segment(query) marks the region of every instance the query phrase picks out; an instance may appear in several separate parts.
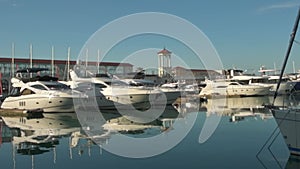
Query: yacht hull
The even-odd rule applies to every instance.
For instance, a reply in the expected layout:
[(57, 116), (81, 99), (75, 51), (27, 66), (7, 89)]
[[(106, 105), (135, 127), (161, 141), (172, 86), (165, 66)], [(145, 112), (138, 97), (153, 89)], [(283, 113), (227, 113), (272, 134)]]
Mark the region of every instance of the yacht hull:
[(6, 98), (3, 103), (2, 102), (1, 108), (6, 109), (11, 109), (26, 110), (30, 111), (39, 110), (46, 113), (53, 113), (58, 112), (56, 113), (63, 112), (74, 112), (74, 107), (73, 98), (71, 97), (53, 97), (37, 95), (36, 96), (30, 95), (26, 96), (13, 97), (11, 96)]
[(281, 109), (277, 108), (279, 109), (272, 109), (272, 113), (278, 125), (286, 143), (291, 154), (296, 155), (300, 155), (300, 143), (296, 141), (299, 140), (300, 140), (300, 133), (298, 129), (300, 128), (300, 110), (298, 109)]
[(237, 83), (225, 82), (208, 82), (206, 86), (206, 87), (203, 88), (200, 93), (200, 96), (204, 97), (221, 96), (232, 97), (251, 96), (264, 96), (269, 94), (271, 86), (251, 85), (242, 85)]

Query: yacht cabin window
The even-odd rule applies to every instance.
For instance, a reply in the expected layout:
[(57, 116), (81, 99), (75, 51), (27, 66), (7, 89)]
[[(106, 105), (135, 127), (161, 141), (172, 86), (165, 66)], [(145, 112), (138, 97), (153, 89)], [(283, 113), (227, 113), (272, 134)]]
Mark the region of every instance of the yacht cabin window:
[(47, 90), (44, 86), (40, 85), (32, 85), (31, 87), (42, 90)]
[(35, 92), (27, 88), (25, 89), (21, 92), (21, 95), (26, 95), (35, 94)]
[(18, 87), (14, 87), (14, 89), (13, 87), (10, 93), (10, 96), (20, 96), (20, 89), (22, 88)]
[(71, 88), (67, 85), (60, 83), (56, 83), (58, 84), (46, 84), (47, 87), (51, 90), (58, 90), (69, 89)]

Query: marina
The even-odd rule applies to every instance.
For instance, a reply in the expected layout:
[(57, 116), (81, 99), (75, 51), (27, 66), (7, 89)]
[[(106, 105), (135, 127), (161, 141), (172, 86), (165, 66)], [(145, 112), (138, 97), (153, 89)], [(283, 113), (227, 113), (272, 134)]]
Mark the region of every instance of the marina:
[(136, 0), (111, 2), (101, 1), (84, 2), (50, 1), (41, 2), (37, 1), (0, 0), (1, 25), (0, 36), (0, 169), (99, 169), (147, 169), (160, 168), (191, 169), (221, 169), (225, 168), (262, 169), (300, 169), (300, 44), (299, 40), (300, 3), (291, 1), (265, 2), (256, 0), (243, 2), (233, 1), (162, 1), (156, 0), (140, 2)]
[[(1, 88), (2, 96), (0, 115), (0, 160), (7, 159), (3, 167), (15, 169), (27, 167), (36, 168), (46, 168), (50, 166), (54, 168), (66, 167), (79, 168), (83, 167), (96, 168), (100, 166), (116, 168), (124, 167), (139, 168), (150, 168), (159, 166), (184, 167), (192, 164), (191, 168), (292, 168), (300, 162), (297, 158), (299, 154), (298, 135), (298, 125), (299, 88), (300, 80), (294, 77), (279, 75), (248, 75), (239, 70), (190, 70), (186, 68), (171, 67), (171, 52), (165, 48), (157, 53), (161, 62), (157, 68), (158, 74), (147, 75), (143, 70), (133, 72), (131, 63), (122, 64), (109, 62), (101, 64), (105, 67), (115, 65), (114, 73), (105, 68), (105, 72), (100, 73), (100, 62), (93, 66), (87, 66), (95, 62), (74, 63), (71, 67), (69, 60), (60, 62), (67, 63), (67, 74), (62, 76), (54, 73), (54, 60), (43, 66), (20, 69), (16, 69), (15, 60), (11, 64), (15, 73), (3, 76)], [(124, 69), (129, 68), (126, 73), (116, 73), (120, 64)], [(173, 78), (169, 72), (178, 72)], [(277, 87), (277, 83), (284, 83), (281, 87)], [(49, 74), (42, 72), (51, 70)], [(185, 161), (179, 160), (184, 156)], [(266, 72), (262, 68), (259, 72)], [(272, 96), (277, 96), (276, 101)], [(290, 125), (290, 121), (296, 122)]]
[[(284, 75), (249, 75), (240, 70), (206, 70), (171, 67), (171, 52), (164, 47), (161, 51), (157, 52), (160, 63), (157, 69), (158, 74), (148, 74), (142, 69), (133, 73), (133, 65), (129, 63), (116, 63), (110, 62), (102, 63), (102, 69), (97, 62), (74, 62), (71, 66), (69, 59), (65, 61), (67, 70), (62, 77), (54, 73), (55, 60), (48, 61), (44, 66), (32, 67), (32, 61), (29, 68), (16, 69), (18, 64), (13, 60), (11, 65), (15, 73), (4, 74), (1, 85), (2, 97), (0, 113), (0, 161), (6, 158), (5, 168), (39, 168), (81, 167), (96, 168), (100, 166), (116, 168), (124, 167), (139, 168), (150, 168), (162, 166), (184, 167), (192, 164), (191, 168), (292, 168), (299, 163), (298, 126), (299, 86), (300, 82), (298, 73), (293, 76)], [(116, 74), (120, 64), (124, 72)], [(257, 72), (267, 72), (264, 68)], [(169, 72), (177, 72), (173, 77)], [(107, 71), (113, 66), (113, 72)], [(284, 83), (281, 87), (276, 83)]]

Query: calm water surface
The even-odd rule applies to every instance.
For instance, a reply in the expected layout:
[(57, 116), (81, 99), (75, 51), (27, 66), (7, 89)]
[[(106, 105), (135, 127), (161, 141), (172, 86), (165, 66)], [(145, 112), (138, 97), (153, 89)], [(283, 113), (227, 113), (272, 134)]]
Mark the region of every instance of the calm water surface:
[[(86, 168), (90, 169), (107, 168), (117, 169), (124, 168), (138, 169), (169, 168), (252, 168), (298, 168), (300, 163), (296, 158), (290, 157), (281, 134), (267, 142), (272, 133), (278, 126), (270, 113), (259, 106), (269, 103), (272, 98), (264, 97), (255, 97), (253, 98), (232, 98), (225, 100), (208, 100), (208, 102), (200, 104), (200, 109), (195, 110), (191, 104), (186, 104), (176, 109), (172, 107), (167, 109), (161, 119), (145, 126), (133, 123), (127, 120), (123, 117), (119, 117), (115, 112), (105, 112), (108, 122), (115, 125), (107, 125), (111, 132), (107, 132), (107, 128), (102, 131), (101, 137), (96, 141), (86, 135), (77, 119), (76, 114), (44, 114), (44, 117), (30, 119), (22, 117), (2, 117), (1, 128), (2, 138), (1, 136), (0, 159), (1, 169), (23, 169), (27, 168), (44, 169), (53, 169), (68, 168), (77, 169)], [(119, 141), (118, 136), (123, 135), (133, 138), (148, 138), (156, 135), (163, 134), (164, 136), (162, 140), (167, 144), (172, 142), (172, 133), (177, 130), (181, 130), (179, 125), (183, 126), (193, 120), (191, 117), (196, 117), (196, 120), (191, 129), (180, 143), (166, 152), (151, 157), (143, 158), (132, 158), (120, 156), (112, 153), (106, 149), (111, 144), (117, 143), (121, 150), (130, 151), (127, 146), (126, 142)], [(199, 143), (199, 136), (205, 124), (206, 119), (221, 117), (216, 129), (208, 139), (203, 143)], [(172, 126), (172, 119), (177, 116), (181, 123)], [(146, 147), (151, 150), (156, 148), (156, 144), (150, 142)], [(139, 149), (144, 150), (144, 148), (139, 145), (130, 149)]]

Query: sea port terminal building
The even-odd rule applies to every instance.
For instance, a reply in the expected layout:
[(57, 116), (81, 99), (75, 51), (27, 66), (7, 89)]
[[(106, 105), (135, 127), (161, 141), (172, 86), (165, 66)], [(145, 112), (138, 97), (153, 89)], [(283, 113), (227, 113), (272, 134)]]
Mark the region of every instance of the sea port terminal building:
[[(11, 77), (14, 77), (16, 71), (22, 69), (33, 67), (43, 68), (47, 68), (49, 71), (48, 73), (56, 77), (60, 80), (66, 80), (68, 75), (68, 61), (64, 60), (54, 60), (34, 59), (33, 58), (31, 62), (30, 59), (16, 58), (12, 60), (11, 58), (0, 58), (0, 68), (1, 88), (0, 93), (7, 93), (10, 89), (10, 81)], [(95, 73), (100, 73), (121, 74), (125, 74), (133, 71), (133, 65), (128, 63), (105, 62), (99, 62), (101, 63), (89, 61), (91, 62), (84, 63), (91, 68), (96, 68), (99, 70)], [(76, 65), (76, 61), (69, 61), (69, 68), (71, 69)]]
[[(32, 67), (47, 68), (48, 68), (50, 72), (53, 76), (57, 77), (61, 80), (65, 80), (67, 76), (68, 71), (67, 69), (68, 61), (64, 60), (51, 60), (33, 59), (32, 62)], [(86, 62), (87, 66), (92, 67), (98, 68), (99, 70), (95, 73), (107, 73), (116, 74), (114, 73), (121, 74), (125, 74), (133, 71), (133, 65), (128, 63), (105, 62), (99, 62), (99, 64), (96, 62)], [(11, 58), (0, 58), (0, 73), (2, 74), (2, 78), (9, 78), (13, 77), (16, 70), (27, 68), (31, 67), (30, 63), (30, 59), (14, 59), (14, 61), (13, 62)], [(76, 61), (69, 61), (69, 68), (72, 68), (71, 69), (76, 65)]]
[[(61, 80), (66, 80), (69, 72), (68, 67), (68, 61), (64, 60), (55, 60), (35, 59), (29, 60), (31, 59), (17, 58), (13, 59), (9, 58), (0, 58), (0, 68), (1, 88), (3, 91), (3, 93), (8, 93), (10, 86), (10, 80), (15, 74), (16, 70), (33, 67), (46, 68), (49, 70), (49, 74), (53, 75)], [(139, 73), (133, 70), (133, 65), (129, 63), (107, 62), (96, 62), (90, 61), (85, 63), (79, 63), (87, 67), (95, 73), (99, 73), (101, 74), (108, 73), (113, 75), (117, 75), (118, 77), (131, 78)], [(186, 80), (188, 81), (193, 79), (198, 82), (202, 81), (206, 78), (221, 75), (216, 71), (212, 70), (198, 69), (188, 69), (181, 67), (173, 67), (171, 73), (172, 71), (172, 80)], [(138, 76), (152, 81), (158, 84), (165, 83), (170, 80), (159, 76), (157, 71), (145, 71), (143, 76)], [(75, 61), (71, 60), (69, 63), (69, 68), (73, 69), (74, 65), (79, 64)]]

